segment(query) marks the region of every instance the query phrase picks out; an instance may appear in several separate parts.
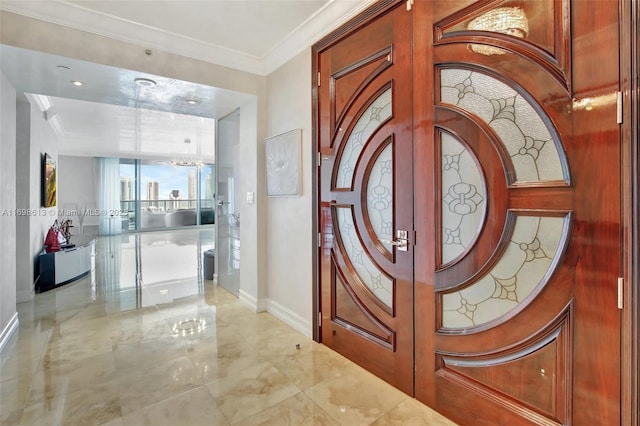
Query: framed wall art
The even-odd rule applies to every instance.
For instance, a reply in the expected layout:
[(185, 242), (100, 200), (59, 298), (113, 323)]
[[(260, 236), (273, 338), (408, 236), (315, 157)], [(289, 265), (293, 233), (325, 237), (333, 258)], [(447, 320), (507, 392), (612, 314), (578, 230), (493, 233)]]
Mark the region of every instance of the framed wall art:
[(42, 206), (46, 208), (56, 206), (57, 202), (57, 169), (56, 162), (51, 155), (45, 153), (42, 157)]
[(301, 149), (302, 129), (295, 129), (281, 134), (266, 138), (266, 174), (267, 196), (271, 197), (286, 196), (297, 196), (301, 195)]

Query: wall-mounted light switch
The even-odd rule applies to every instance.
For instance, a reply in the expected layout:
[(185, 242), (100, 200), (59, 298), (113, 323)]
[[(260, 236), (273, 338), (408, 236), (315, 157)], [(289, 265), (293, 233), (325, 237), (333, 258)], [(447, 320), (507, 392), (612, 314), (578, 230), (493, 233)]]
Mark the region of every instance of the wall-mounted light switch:
[(247, 192), (246, 196), (246, 200), (248, 204), (253, 204), (254, 202), (254, 192)]

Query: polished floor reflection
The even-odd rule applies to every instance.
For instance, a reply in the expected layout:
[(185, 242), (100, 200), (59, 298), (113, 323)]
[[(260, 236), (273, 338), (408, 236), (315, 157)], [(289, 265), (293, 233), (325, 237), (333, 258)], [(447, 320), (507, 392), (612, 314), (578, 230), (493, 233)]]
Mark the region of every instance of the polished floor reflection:
[(92, 276), (36, 296), (33, 302), (18, 304), (20, 327), (0, 357), (0, 424), (5, 425), (172, 425), (449, 425), (454, 424), (325, 347), (314, 342), (267, 313), (255, 314), (230, 293), (202, 277), (202, 253), (213, 245), (213, 230), (184, 230), (98, 239), (96, 247), (96, 267)]

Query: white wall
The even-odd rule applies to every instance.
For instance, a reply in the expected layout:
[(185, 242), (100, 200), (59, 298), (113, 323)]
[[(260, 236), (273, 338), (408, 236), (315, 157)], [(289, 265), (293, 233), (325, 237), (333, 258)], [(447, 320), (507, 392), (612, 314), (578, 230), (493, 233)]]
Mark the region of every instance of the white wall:
[[(258, 183), (260, 157), (258, 141), (260, 134), (255, 117), (259, 125), (262, 115), (258, 98), (240, 108), (240, 170), (239, 168), (241, 202), (239, 207), (241, 224), (240, 231), (240, 299), (251, 306), (257, 312), (266, 310), (266, 294), (267, 296), (265, 273), (266, 255), (264, 250), (265, 242), (264, 226), (262, 222), (265, 214), (265, 196)], [(246, 192), (254, 192), (256, 202), (252, 204), (246, 203)]]
[(267, 281), (269, 304), (269, 311), (293, 325), (308, 336), (312, 336), (312, 263), (314, 252), (312, 245), (312, 220), (313, 210), (312, 187), (313, 159), (311, 132), (311, 50), (307, 49), (267, 77), (268, 114), (268, 136), (276, 135), (297, 128), (302, 128), (302, 193), (300, 197), (268, 198), (266, 219), (267, 241), (266, 249), (268, 270)]
[(16, 204), (16, 91), (4, 75), (0, 72), (0, 212), (0, 350), (17, 326), (16, 299), (16, 258), (15, 254), (16, 234), (16, 218), (15, 213)]
[(35, 268), (38, 255), (42, 250), (47, 232), (57, 217), (58, 207), (43, 208), (41, 204), (42, 164), (42, 157), (46, 153), (58, 162), (58, 138), (49, 124), (44, 120), (42, 112), (38, 107), (27, 102), (19, 102), (17, 110), (16, 155), (16, 165), (17, 189), (16, 203), (17, 207), (33, 213), (27, 216), (18, 216), (16, 222), (17, 233), (21, 236), (16, 242), (16, 258), (17, 266), (16, 275), (17, 301), (22, 302), (32, 300), (34, 294)]
[[(80, 211), (87, 208), (95, 208), (97, 205), (96, 188), (94, 183), (95, 171), (95, 160), (91, 157), (68, 156), (60, 155), (58, 158), (58, 206), (61, 218), (67, 218), (62, 210), (66, 210), (70, 205), (75, 204)], [(79, 227), (80, 217), (71, 217), (74, 226)], [(80, 234), (80, 229), (74, 229), (71, 234), (77, 235)]]
[[(33, 178), (30, 168), (30, 136), (31, 106), (27, 100), (23, 98), (17, 100), (16, 135), (16, 208), (24, 210), (30, 208), (30, 183)], [(32, 283), (33, 279), (33, 267), (30, 258), (30, 246), (29, 242), (30, 220), (24, 216), (18, 216), (16, 220), (16, 235), (20, 236), (16, 241), (16, 296), (18, 303), (33, 299)]]

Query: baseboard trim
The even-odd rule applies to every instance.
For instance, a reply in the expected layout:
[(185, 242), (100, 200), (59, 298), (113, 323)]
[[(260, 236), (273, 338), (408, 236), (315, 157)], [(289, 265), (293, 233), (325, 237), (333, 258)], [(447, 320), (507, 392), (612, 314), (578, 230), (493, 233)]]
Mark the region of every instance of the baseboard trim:
[(268, 300), (264, 299), (257, 299), (248, 293), (247, 293), (240, 289), (238, 296), (239, 300), (244, 303), (248, 306), (255, 312), (262, 312), (267, 311), (268, 304)]
[(17, 331), (19, 324), (18, 313), (16, 312), (6, 326), (0, 335), (0, 353), (2, 353), (5, 347), (13, 335)]
[(307, 337), (312, 338), (312, 326), (310, 322), (296, 313), (280, 304), (274, 301), (269, 300), (267, 311), (271, 314)]
[(33, 301), (35, 294), (34, 290), (32, 289), (29, 291), (17, 291), (16, 296), (16, 303), (20, 303), (29, 302)]

